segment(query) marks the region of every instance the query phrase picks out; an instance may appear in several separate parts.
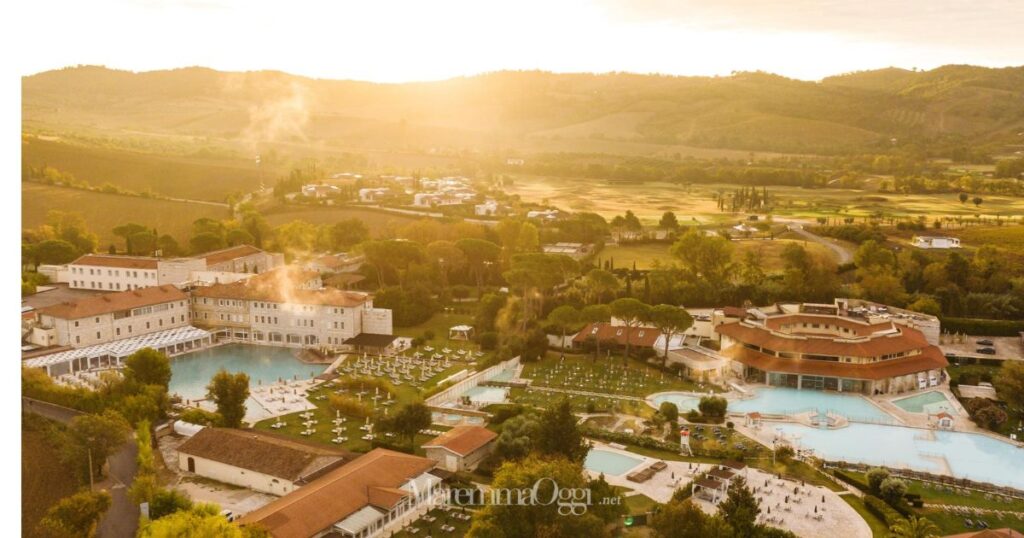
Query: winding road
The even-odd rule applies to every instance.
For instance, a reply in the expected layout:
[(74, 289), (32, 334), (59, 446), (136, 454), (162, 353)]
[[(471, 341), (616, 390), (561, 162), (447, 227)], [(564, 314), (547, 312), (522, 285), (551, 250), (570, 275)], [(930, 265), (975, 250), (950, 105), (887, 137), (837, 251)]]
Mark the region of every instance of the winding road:
[(846, 247), (829, 239), (820, 236), (808, 231), (804, 227), (805, 222), (792, 220), (793, 221), (781, 221), (787, 223), (790, 230), (810, 241), (816, 242), (825, 246), (831, 250), (836, 254), (838, 264), (842, 265), (853, 261), (853, 252)]

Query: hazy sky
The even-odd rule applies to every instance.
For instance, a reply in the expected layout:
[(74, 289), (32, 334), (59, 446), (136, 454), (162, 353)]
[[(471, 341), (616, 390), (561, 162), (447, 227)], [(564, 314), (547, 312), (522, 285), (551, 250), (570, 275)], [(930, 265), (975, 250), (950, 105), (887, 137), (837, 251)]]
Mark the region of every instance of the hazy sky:
[(34, 0), (16, 4), (22, 13), (12, 26), (24, 48), (13, 57), (23, 75), (73, 64), (99, 64), (136, 71), (198, 65), (227, 70), (276, 69), (314, 77), (390, 81), (437, 79), (503, 69), (541, 69), (561, 72), (606, 71), (707, 75), (759, 69), (808, 80), (842, 72), (890, 66), (928, 68), (950, 63), (1002, 66), (1024, 64), (1024, 0), (595, 0), (591, 1), (519, 0), (505, 2), (426, 0), (413, 1), (347, 0)]

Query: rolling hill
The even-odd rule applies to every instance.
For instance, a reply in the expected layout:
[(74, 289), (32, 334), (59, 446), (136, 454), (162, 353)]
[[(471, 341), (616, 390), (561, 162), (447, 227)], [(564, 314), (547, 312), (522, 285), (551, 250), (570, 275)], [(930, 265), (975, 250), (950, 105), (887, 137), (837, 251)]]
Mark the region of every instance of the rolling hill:
[(817, 82), (800, 81), (764, 73), (740, 73), (727, 77), (684, 77), (626, 74), (555, 74), (544, 72), (498, 72), (437, 82), (390, 84), (314, 79), (277, 72), (234, 73), (195, 68), (137, 73), (85, 66), (40, 73), (23, 79), (23, 124), (26, 130), (55, 131), (74, 129), (218, 138), (252, 144), (271, 142), (314, 143), (363, 148), (508, 148), (539, 140), (602, 140), (795, 153), (840, 153), (886, 143), (893, 137), (925, 142), (947, 137), (980, 143), (1013, 141), (1024, 127), (1024, 67), (997, 69), (951, 65), (924, 72), (889, 69), (840, 75)]

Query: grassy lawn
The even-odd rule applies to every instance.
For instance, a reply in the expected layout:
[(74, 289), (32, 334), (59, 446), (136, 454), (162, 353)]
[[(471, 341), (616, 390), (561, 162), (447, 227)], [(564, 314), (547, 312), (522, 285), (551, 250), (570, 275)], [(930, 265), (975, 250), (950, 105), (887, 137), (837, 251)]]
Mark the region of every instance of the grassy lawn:
[[(425, 515), (435, 518), (435, 521), (430, 522), (423, 518), (421, 518), (406, 528), (418, 528), (419, 532), (414, 534), (404, 530), (392, 535), (396, 538), (408, 538), (430, 536), (436, 537), (440, 536), (461, 537), (466, 535), (471, 524), (471, 520), (464, 520), (453, 516), (460, 511), (453, 508), (449, 513), (441, 509), (432, 510)], [(440, 528), (444, 525), (448, 525), (456, 528), (447, 533)]]
[(45, 430), (48, 426), (48, 421), (34, 415), (25, 415), (26, 419), (23, 423), (21, 444), (22, 462), (21, 484), (22, 502), (21, 518), (22, 536), (32, 538), (40, 535), (36, 530), (36, 526), (47, 510), (59, 500), (76, 492), (81, 485), (74, 471), (60, 463), (59, 454), (50, 437)]
[(856, 511), (868, 524), (874, 538), (888, 538), (889, 534), (889, 530), (884, 521), (880, 519), (872, 513), (868, 511), (862, 499), (852, 494), (848, 494), (839, 496)]
[(647, 496), (642, 494), (635, 494), (637, 495), (625, 496), (625, 503), (629, 514), (642, 514), (650, 511), (659, 503)]
[[(409, 337), (422, 337), (428, 331), (433, 333), (434, 337), (428, 341), (428, 345), (435, 344), (433, 345), (449, 342), (448, 337), (449, 329), (453, 326), (463, 324), (473, 325), (473, 316), (464, 314), (456, 314), (440, 312), (435, 314), (428, 320), (420, 324), (409, 327), (397, 327), (393, 330), (395, 335)], [(475, 345), (468, 342), (460, 341), (455, 341), (450, 345), (466, 346)]]
[(336, 207), (328, 206), (307, 206), (295, 205), (293, 206), (278, 206), (265, 212), (265, 216), (269, 224), (276, 227), (297, 220), (308, 222), (314, 224), (333, 224), (342, 220), (356, 218), (361, 219), (374, 237), (384, 236), (401, 226), (417, 220), (422, 217), (400, 214), (365, 208), (340, 206)]
[(937, 509), (926, 509), (917, 511), (941, 529), (943, 535), (962, 533), (977, 530), (977, 527), (973, 528), (966, 526), (965, 520), (970, 518), (974, 522), (981, 520), (985, 521), (991, 528), (1004, 528), (1008, 527), (1020, 531), (1024, 531), (1024, 520), (1018, 517), (1008, 516), (1001, 518), (996, 515), (970, 516), (966, 516), (952, 513)]
[(203, 217), (222, 219), (228, 216), (228, 209), (211, 205), (110, 194), (31, 183), (22, 183), (22, 228), (32, 228), (45, 223), (47, 212), (53, 209), (81, 214), (88, 229), (99, 237), (99, 250), (105, 252), (110, 243), (114, 243), (120, 248), (124, 248), (124, 240), (111, 234), (113, 228), (131, 221), (155, 229), (161, 234), (170, 234), (186, 247), (193, 221)]
[[(986, 494), (981, 492), (960, 489), (955, 491), (950, 491), (943, 487), (916, 480), (904, 479), (908, 486), (908, 493), (920, 495), (925, 504), (937, 504), (958, 505), (976, 508), (1018, 511), (1024, 512), (1024, 500), (1013, 499), (1008, 503), (992, 498), (986, 498)], [(863, 483), (867, 483), (865, 473), (849, 471), (844, 472)]]
[(615, 268), (631, 268), (635, 262), (637, 270), (651, 269), (657, 261), (664, 265), (673, 262), (673, 256), (669, 253), (670, 243), (644, 243), (642, 244), (628, 244), (610, 245), (606, 247), (597, 256), (602, 260), (613, 259)]

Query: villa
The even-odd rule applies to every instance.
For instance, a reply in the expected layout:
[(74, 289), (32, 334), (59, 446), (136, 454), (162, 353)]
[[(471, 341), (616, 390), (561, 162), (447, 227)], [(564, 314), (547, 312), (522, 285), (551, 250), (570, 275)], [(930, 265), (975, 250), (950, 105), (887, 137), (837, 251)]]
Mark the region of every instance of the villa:
[(189, 322), (189, 305), (186, 293), (173, 286), (163, 285), (91, 296), (72, 303), (59, 303), (35, 311), (36, 319), (27, 339), (31, 343), (42, 347), (59, 346), (82, 348), (187, 326)]
[(771, 308), (749, 309), (743, 318), (713, 327), (721, 339), (721, 354), (732, 360), (734, 371), (743, 378), (772, 385), (802, 389), (822, 389), (865, 394), (889, 394), (935, 386), (943, 380), (948, 362), (939, 348), (916, 326), (918, 321), (928, 329), (932, 328), (931, 316), (902, 316), (840, 299), (834, 304), (781, 304)]
[(542, 247), (544, 253), (549, 254), (560, 254), (568, 256), (575, 260), (580, 260), (584, 258), (592, 252), (592, 245), (582, 243), (560, 242), (559, 243), (547, 244)]
[(393, 196), (391, 189), (387, 187), (379, 187), (375, 188), (363, 188), (358, 191), (359, 201), (365, 203), (369, 203), (378, 202)]
[(255, 276), (246, 280), (230, 284), (221, 284), (195, 289), (192, 294), (193, 323), (235, 341), (296, 347), (313, 346), (342, 347), (348, 340), (363, 333), (389, 335), (393, 332), (391, 310), (373, 307), (372, 299), (368, 294), (323, 287), (318, 273), (289, 266)]
[(323, 274), (346, 273), (353, 273), (359, 270), (366, 258), (361, 255), (351, 255), (344, 252), (329, 254), (317, 257), (305, 263), (305, 268)]
[(86, 254), (64, 266), (50, 266), (45, 269), (56, 282), (66, 283), (73, 289), (120, 291), (168, 284), (185, 286), (209, 273), (259, 273), (284, 265), (284, 256), (279, 253), (270, 253), (249, 245), (239, 245), (192, 257), (172, 258), (102, 254)]
[(323, 447), (253, 430), (242, 430), (206, 427), (200, 430), (178, 447), (178, 469), (207, 478), (261, 492), (279, 496), (288, 494), (305, 484), (352, 459), (347, 453), (328, 447)]
[(436, 463), (430, 459), (378, 448), (314, 480), (308, 484), (246, 515), (239, 520), (240, 525), (258, 525), (277, 538), (302, 538), (331, 536), (368, 538), (385, 535), (385, 530), (429, 505), (437, 493), (441, 478), (431, 473)]
[(459, 425), (422, 445), (427, 457), (437, 462), (439, 467), (452, 472), (472, 470), (491, 453), (497, 434), (489, 429), (480, 426), (466, 425)]
[(960, 239), (955, 237), (935, 236), (914, 236), (912, 239), (912, 245), (919, 248), (926, 249), (948, 249), (961, 247)]
[(309, 184), (301, 186), (301, 192), (303, 196), (318, 199), (333, 197), (341, 195), (341, 189), (337, 186), (325, 184)]

